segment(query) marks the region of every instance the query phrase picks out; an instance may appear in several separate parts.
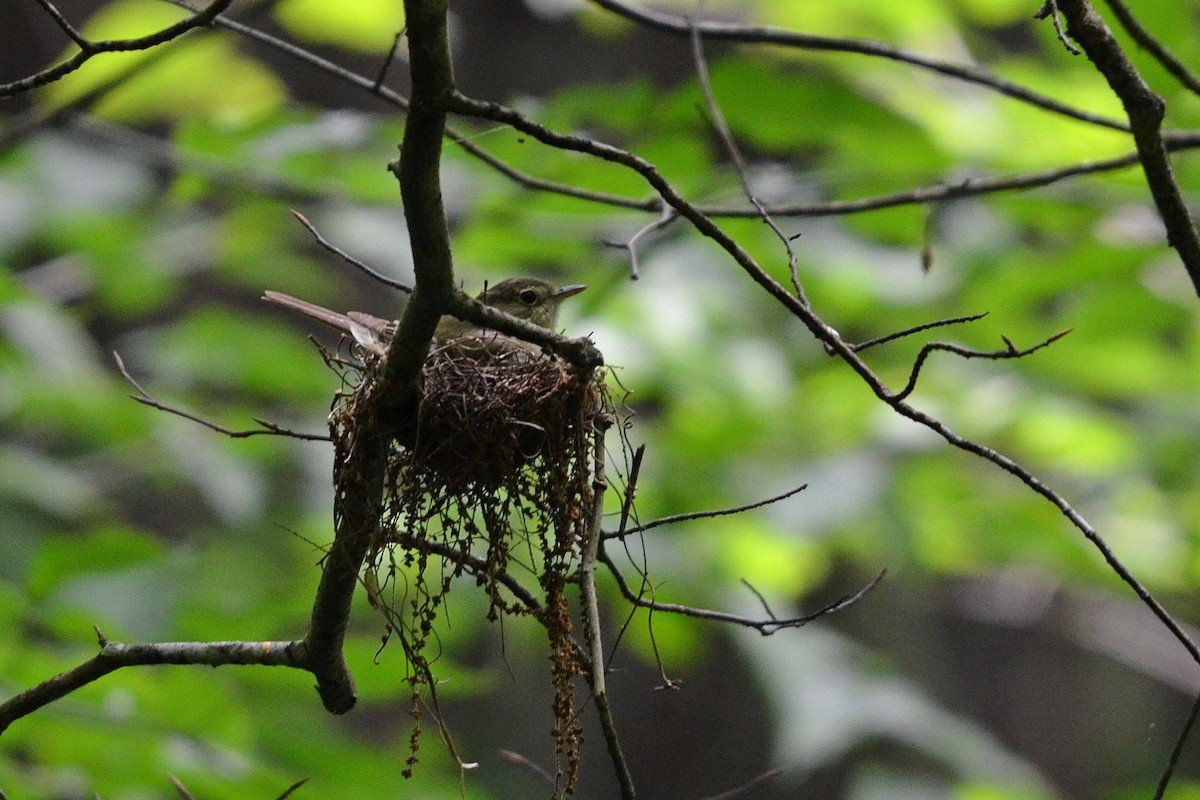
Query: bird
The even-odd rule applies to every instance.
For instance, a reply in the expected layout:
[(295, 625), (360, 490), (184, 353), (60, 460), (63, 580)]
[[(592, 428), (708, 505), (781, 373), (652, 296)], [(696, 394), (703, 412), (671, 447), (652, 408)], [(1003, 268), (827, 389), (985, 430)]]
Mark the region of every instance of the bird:
[[(506, 279), (482, 291), (475, 299), (487, 305), (544, 328), (552, 328), (556, 325), (559, 307), (562, 301), (587, 289), (585, 284), (556, 285), (538, 278), (521, 276)], [(383, 319), (364, 312), (350, 311), (343, 314), (280, 292), (267, 290), (264, 294), (263, 300), (288, 308), (350, 335), (361, 345), (377, 355), (384, 355), (397, 327), (397, 321)], [(465, 337), (480, 337), (489, 332), (477, 324), (445, 314), (438, 322), (433, 341), (442, 344)]]

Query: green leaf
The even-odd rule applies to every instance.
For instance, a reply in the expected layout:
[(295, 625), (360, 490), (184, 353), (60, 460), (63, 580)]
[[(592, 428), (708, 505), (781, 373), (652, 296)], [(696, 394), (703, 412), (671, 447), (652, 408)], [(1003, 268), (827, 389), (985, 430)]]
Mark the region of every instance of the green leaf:
[(296, 36), (307, 41), (334, 45), (383, 58), (389, 50), (395, 35), (404, 28), (404, 12), (402, 0), (362, 0), (333, 7), (321, 0), (285, 0), (275, 6), (273, 14), (282, 26)]

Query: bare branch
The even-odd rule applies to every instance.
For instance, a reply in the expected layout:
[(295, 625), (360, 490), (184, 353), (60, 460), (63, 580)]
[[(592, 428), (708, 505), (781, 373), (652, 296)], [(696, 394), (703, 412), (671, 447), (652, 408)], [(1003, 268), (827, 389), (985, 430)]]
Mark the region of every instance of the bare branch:
[(168, 778), (182, 800), (195, 800), (194, 795), (185, 787), (183, 783), (174, 776), (168, 774)]
[(596, 437), (592, 458), (593, 462), (592, 505), (578, 571), (585, 633), (590, 664), (588, 678), (610, 759), (619, 784), (623, 800), (634, 800), (636, 792), (625, 756), (619, 740), (606, 686), (606, 662), (603, 651), (599, 605), (595, 581), (595, 569), (603, 537), (602, 527), (604, 498), (608, 485), (605, 475), (605, 452), (602, 434)]
[(106, 52), (147, 50), (170, 41), (195, 28), (208, 25), (231, 4), (232, 0), (215, 0), (206, 8), (181, 21), (150, 35), (128, 39), (93, 41), (87, 40), (77, 33), (53, 6), (42, 0), (43, 7), (52, 12), (54, 19), (81, 48), (78, 53), (57, 65), (19, 80), (0, 85), (0, 97), (13, 96), (56, 81), (78, 69), (95, 55)]
[(1067, 51), (1073, 55), (1079, 55), (1083, 52), (1070, 41), (1062, 25), (1060, 14), (1057, 5), (1056, 0), (1045, 0), (1044, 4), (1035, 15), (1035, 19), (1041, 19), (1050, 18), (1055, 29), (1057, 37)]
[(1160, 777), (1153, 800), (1162, 800), (1168, 787), (1175, 768), (1178, 762), (1187, 739), (1200, 713), (1200, 695), (1198, 695), (1178, 736), (1163, 772)]
[(623, 526), (616, 532), (603, 534), (604, 540), (620, 539), (626, 536), (644, 532), (660, 526), (698, 519), (710, 518), (741, 513), (775, 503), (788, 498), (806, 489), (808, 484), (804, 484), (775, 496), (743, 505), (721, 509), (681, 513), (660, 518), (627, 529)]
[(513, 751), (505, 749), (500, 749), (499, 752), (502, 758), (517, 766), (527, 770), (537, 777), (551, 789), (556, 789), (557, 785), (553, 776), (543, 768), (526, 757)]
[(700, 608), (650, 599), (632, 590), (616, 563), (601, 547), (598, 558), (609, 570), (621, 594), (633, 605), (647, 609), (654, 613), (670, 613), (688, 617), (732, 624), (757, 630), (761, 635), (768, 636), (784, 629), (802, 627), (819, 618), (842, 610), (856, 603), (877, 586), (886, 575), (886, 570), (882, 571), (866, 585), (851, 595), (844, 596), (811, 613), (795, 617), (780, 619), (771, 615), (766, 619), (758, 619), (732, 613)]
[(363, 272), (373, 279), (390, 287), (409, 294), (413, 288), (386, 276), (347, 253), (323, 237), (303, 214), (293, 208), (291, 212), (301, 225), (307, 229), (321, 247), (343, 259), (347, 263)]
[(642, 238), (655, 231), (665, 228), (678, 219), (678, 214), (668, 206), (664, 205), (658, 219), (646, 224), (637, 231), (625, 242), (606, 240), (602, 243), (609, 246), (623, 248), (628, 252), (630, 263), (630, 279), (637, 280), (640, 276), (637, 245)]
[(1200, 94), (1200, 76), (1191, 70), (1150, 33), (1134, 16), (1122, 0), (1105, 0), (1122, 26), (1139, 45), (1157, 59), (1161, 65), (1185, 87), (1195, 94)]
[(1066, 19), (1068, 32), (1080, 45), (1122, 103), (1128, 117), (1148, 186), (1167, 230), (1167, 242), (1175, 249), (1192, 281), (1195, 291), (1200, 295), (1200, 237), (1176, 182), (1161, 128), (1165, 107), (1163, 100), (1150, 89), (1120, 46), (1104, 21), (1087, 0), (1056, 0)]
[(775, 768), (767, 771), (753, 778), (746, 783), (728, 790), (717, 795), (712, 795), (702, 800), (730, 800), (758, 786), (776, 778), (783, 773), (782, 769)]
[(979, 320), (987, 316), (988, 312), (977, 314), (948, 318), (925, 323), (852, 345), (851, 348), (856, 352), (862, 352), (863, 350), (931, 329), (944, 326), (967, 323)]
[(874, 394), (902, 416), (931, 430), (953, 446), (980, 457), (1013, 476), (1050, 503), (1099, 551), (1109, 566), (1133, 591), (1188, 652), (1192, 659), (1200, 663), (1200, 649), (1172, 616), (1153, 595), (1125, 566), (1091, 524), (1060, 494), (1051, 489), (1032, 473), (1009, 457), (959, 434), (938, 419), (898, 398), (836, 331), (765, 271), (743, 247), (696, 207), (683, 198), (662, 176), (650, 162), (624, 150), (585, 138), (556, 133), (499, 104), (477, 101), (456, 93), (452, 98), (453, 107), (460, 112), (508, 124), (550, 145), (593, 155), (607, 161), (622, 164), (636, 172), (703, 235), (715, 241), (754, 282), (798, 319), (828, 350), (836, 354), (864, 381)]
[(0, 703), (0, 734), (13, 722), (120, 668), (153, 664), (247, 665), (284, 666), (308, 670), (305, 649), (301, 641), (259, 641), (177, 642), (125, 644), (110, 641), (100, 635), (101, 650), (96, 656), (68, 671), (51, 678)]
[(377, 92), (385, 81), (390, 68), (400, 47), (400, 43), (406, 32), (406, 28), (403, 28), (396, 33), (391, 47), (380, 68), (380, 70), (373, 85), (372, 90)]
[(922, 347), (915, 360), (906, 386), (894, 395), (894, 400), (902, 400), (914, 391), (922, 367), (928, 356), (935, 351), (943, 351), (953, 353), (963, 358), (970, 359), (974, 358), (996, 360), (1021, 358), (1048, 346), (1054, 342), (1070, 333), (1073, 329), (1065, 329), (1026, 349), (1018, 349), (1005, 335), (1001, 337), (1006, 345), (1005, 349), (993, 351), (981, 351), (946, 342), (929, 342)]
[(284, 800), (293, 794), (296, 790), (300, 788), (308, 782), (307, 778), (295, 782), (286, 789), (276, 800)]
[(150, 407), (188, 420), (231, 438), (246, 438), (259, 435), (274, 435), (308, 441), (329, 441), (330, 437), (326, 435), (299, 432), (286, 429), (274, 423), (256, 418), (253, 420), (260, 425), (262, 429), (237, 430), (231, 429), (198, 416), (173, 407), (159, 401), (149, 394), (129, 373), (119, 353), (114, 351), (113, 356), (119, 371), (126, 380), (139, 393), (130, 397), (136, 401)]
[[(1071, 165), (1023, 175), (968, 179), (950, 184), (944, 183), (857, 200), (816, 203), (777, 204), (765, 207), (773, 216), (838, 216), (914, 204), (1041, 187), (1078, 176), (1113, 171), (1138, 164), (1138, 153)], [(657, 197), (633, 198), (585, 189), (542, 179), (517, 170), (474, 144), (469, 137), (447, 125), (447, 136), (472, 156), (524, 187), (620, 208), (660, 214), (669, 213), (670, 206)], [(408, 109), (408, 100), (389, 89), (291, 43), (239, 22), (218, 16), (212, 24), (232, 31), (280, 51), (356, 88), (367, 92), (404, 111)], [(694, 208), (706, 216), (715, 218), (760, 216), (760, 210), (752, 207), (696, 204)], [(1164, 144), (1171, 151), (1200, 147), (1200, 134), (1189, 132), (1165, 132)], [(712, 27), (715, 23), (701, 25), (701, 32), (710, 38), (719, 34)], [(195, 10), (186, 0), (165, 0), (179, 6)], [(683, 20), (679, 32), (686, 33), (689, 27)]]
[[(1130, 128), (1123, 122), (1076, 108), (974, 67), (944, 62), (884, 43), (865, 39), (830, 37), (794, 32), (766, 26), (751, 26), (715, 21), (700, 23), (700, 33), (709, 39), (746, 43), (770, 44), (801, 49), (853, 53), (882, 58), (914, 66), (984, 87), (1050, 112), (1093, 124), (1127, 132)], [(598, 6), (649, 28), (681, 36), (689, 36), (690, 24), (686, 18), (644, 8), (636, 8), (621, 0), (591, 0)]]
[(789, 272), (797, 296), (804, 305), (809, 304), (799, 276), (798, 259), (792, 244), (792, 238), (784, 233), (757, 197), (750, 183), (747, 167), (711, 86), (700, 30), (699, 14), (703, 6), (703, 0), (699, 0), (696, 16), (692, 18), (689, 30), (696, 75), (706, 103), (712, 125), (720, 138), (734, 165), (745, 195), (749, 201), (759, 212), (760, 217), (782, 243), (788, 256)]
[(54, 4), (48, 0), (36, 0), (75, 44), (83, 49), (90, 47), (90, 43), (71, 24)]

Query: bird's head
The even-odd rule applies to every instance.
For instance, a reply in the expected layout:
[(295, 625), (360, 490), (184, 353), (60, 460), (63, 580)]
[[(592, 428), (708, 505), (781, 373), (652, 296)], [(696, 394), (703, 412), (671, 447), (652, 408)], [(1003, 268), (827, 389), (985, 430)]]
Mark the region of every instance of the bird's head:
[(585, 284), (572, 284), (559, 287), (540, 279), (528, 277), (516, 277), (504, 280), (484, 290), (477, 299), (488, 305), (544, 328), (554, 328), (557, 322), (558, 310), (562, 301), (587, 289)]

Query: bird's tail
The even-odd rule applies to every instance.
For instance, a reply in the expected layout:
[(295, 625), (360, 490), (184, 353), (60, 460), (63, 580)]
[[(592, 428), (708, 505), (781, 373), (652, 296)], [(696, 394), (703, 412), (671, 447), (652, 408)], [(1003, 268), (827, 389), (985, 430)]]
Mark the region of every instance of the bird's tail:
[(271, 303), (279, 305), (309, 317), (348, 334), (352, 334), (356, 323), (348, 316), (300, 299), (284, 293), (268, 290), (264, 292), (263, 299)]

